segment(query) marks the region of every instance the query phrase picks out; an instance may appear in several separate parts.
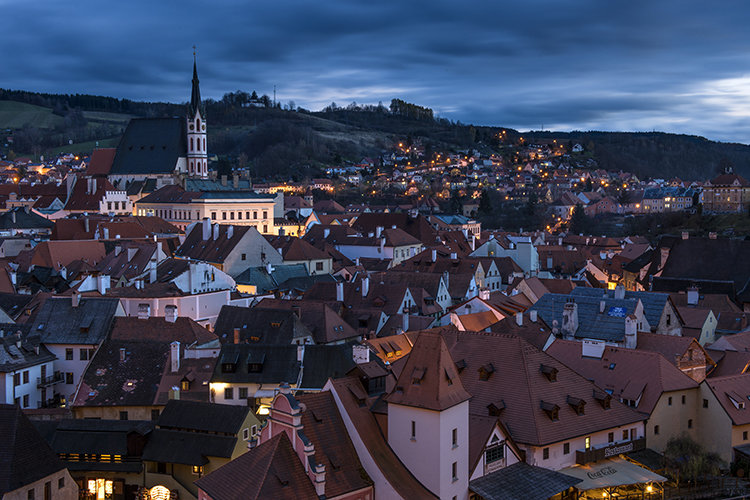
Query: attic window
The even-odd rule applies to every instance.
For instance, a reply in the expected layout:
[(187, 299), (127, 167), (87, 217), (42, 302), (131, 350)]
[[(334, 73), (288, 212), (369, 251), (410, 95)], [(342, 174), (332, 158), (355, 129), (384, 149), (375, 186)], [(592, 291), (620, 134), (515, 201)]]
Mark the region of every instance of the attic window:
[(599, 391), (594, 389), (593, 397), (599, 402), (603, 409), (610, 409), (611, 403), (611, 399), (612, 399), (611, 395), (606, 392)]
[(236, 364), (234, 363), (222, 363), (222, 373), (234, 373), (236, 370)]
[(547, 415), (552, 421), (559, 421), (559, 406), (555, 404), (550, 403), (543, 401), (541, 401), (540, 407)]
[(488, 412), (490, 416), (499, 416), (502, 410), (506, 407), (503, 399), (490, 404), (487, 406)]
[(573, 397), (571, 396), (567, 396), (567, 402), (576, 413), (578, 416), (584, 415), (585, 411), (585, 406), (586, 402), (582, 399)]
[(414, 369), (412, 373), (412, 384), (415, 385), (419, 385), (424, 377), (426, 370), (423, 368), (414, 368)]
[(449, 371), (446, 367), (444, 370), (444, 371), (448, 385), (452, 385), (453, 383), (454, 374), (450, 372)]
[(479, 372), (480, 380), (487, 381), (491, 376), (494, 373), (495, 369), (492, 363), (487, 363), (489, 364), (484, 365), (479, 368)]
[(83, 333), (88, 333), (92, 325), (93, 321), (93, 317), (90, 316), (86, 318), (80, 326), (80, 332)]
[(616, 368), (616, 363), (610, 363), (608, 367), (609, 370), (614, 370), (615, 366)]
[(550, 382), (555, 382), (557, 379), (557, 375), (558, 371), (555, 367), (542, 364), (540, 366), (540, 370)]
[(280, 328), (281, 324), (280, 322), (271, 322), (270, 325), (273, 328)]
[(464, 369), (466, 368), (467, 364), (465, 360), (463, 358), (455, 363), (455, 365), (459, 373)]

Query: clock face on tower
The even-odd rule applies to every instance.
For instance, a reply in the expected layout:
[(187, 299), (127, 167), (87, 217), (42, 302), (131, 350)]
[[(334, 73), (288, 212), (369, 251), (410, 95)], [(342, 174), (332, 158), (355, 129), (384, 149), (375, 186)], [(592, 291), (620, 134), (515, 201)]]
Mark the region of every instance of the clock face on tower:
[(190, 130), (194, 130), (194, 125), (192, 124), (190, 124)]
[(202, 126), (202, 130), (205, 131), (206, 129), (206, 127), (204, 123)]

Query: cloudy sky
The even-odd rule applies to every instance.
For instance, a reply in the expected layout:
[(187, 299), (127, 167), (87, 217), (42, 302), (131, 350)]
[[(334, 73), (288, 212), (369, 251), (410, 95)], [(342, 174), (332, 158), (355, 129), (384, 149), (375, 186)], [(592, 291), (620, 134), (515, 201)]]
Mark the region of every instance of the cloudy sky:
[(334, 100), (338, 104), (388, 102), (395, 97), (433, 108), (440, 116), (468, 123), (505, 126), (519, 129), (661, 131), (695, 134), (722, 141), (750, 143), (750, 3), (745, 1), (571, 0), (566, 2), (537, 0), (512, 1), (376, 0), (295, 0), (239, 2), (235, 0), (132, 0), (123, 2), (40, 0), (0, 0), (0, 28), (4, 41), (0, 87), (57, 93), (89, 93), (143, 100), (187, 101), (194, 43), (197, 47), (202, 96), (216, 98), (236, 89), (272, 94), (275, 84), (279, 101), (317, 110)]

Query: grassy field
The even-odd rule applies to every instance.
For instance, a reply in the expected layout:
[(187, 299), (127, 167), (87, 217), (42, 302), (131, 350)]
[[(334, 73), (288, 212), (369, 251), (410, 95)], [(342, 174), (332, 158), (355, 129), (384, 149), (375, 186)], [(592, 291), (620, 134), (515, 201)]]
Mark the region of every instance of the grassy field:
[(134, 115), (121, 114), (117, 113), (104, 112), (84, 111), (83, 114), (86, 119), (90, 122), (111, 124), (122, 125), (126, 125), (131, 118), (134, 118)]
[(110, 148), (115, 147), (118, 145), (120, 138), (116, 136), (115, 138), (111, 138), (68, 145), (53, 148), (45, 152), (45, 157), (53, 157), (60, 153), (87, 154), (91, 153), (97, 146), (98, 141), (98, 148)]
[(58, 125), (63, 123), (63, 118), (53, 114), (51, 109), (13, 101), (0, 101), (0, 128), (12, 128), (17, 129), (26, 126), (31, 126), (42, 129), (50, 129)]

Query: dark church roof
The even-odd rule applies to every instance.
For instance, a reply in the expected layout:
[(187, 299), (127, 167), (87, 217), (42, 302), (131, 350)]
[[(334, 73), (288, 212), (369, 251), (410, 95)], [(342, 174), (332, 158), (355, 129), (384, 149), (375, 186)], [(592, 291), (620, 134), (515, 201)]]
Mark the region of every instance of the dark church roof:
[(192, 80), (192, 84), (191, 101), (188, 108), (189, 112), (188, 116), (191, 118), (195, 117), (197, 111), (200, 111), (201, 116), (205, 117), (205, 111), (202, 104), (200, 95), (199, 82), (197, 71), (197, 65), (195, 59), (194, 61), (193, 76)]
[(130, 121), (118, 146), (110, 172), (111, 175), (135, 174), (139, 175), (160, 174), (170, 174), (175, 170), (179, 157), (185, 157), (187, 152), (186, 131), (184, 119), (179, 117), (170, 118), (137, 118)]

